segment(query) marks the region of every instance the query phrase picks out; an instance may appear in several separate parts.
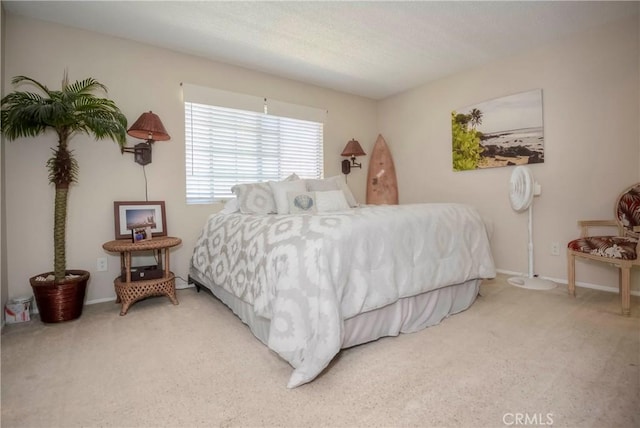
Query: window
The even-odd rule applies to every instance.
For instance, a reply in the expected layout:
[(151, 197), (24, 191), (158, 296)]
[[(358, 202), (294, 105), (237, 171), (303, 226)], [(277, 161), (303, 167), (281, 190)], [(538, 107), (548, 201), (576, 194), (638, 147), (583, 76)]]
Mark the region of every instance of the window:
[(224, 107), (185, 101), (186, 191), (188, 204), (211, 203), (217, 200), (232, 197), (231, 188), (235, 184), (283, 179), (294, 172), (302, 178), (321, 178), (323, 170), (323, 123), (267, 114), (260, 112)]

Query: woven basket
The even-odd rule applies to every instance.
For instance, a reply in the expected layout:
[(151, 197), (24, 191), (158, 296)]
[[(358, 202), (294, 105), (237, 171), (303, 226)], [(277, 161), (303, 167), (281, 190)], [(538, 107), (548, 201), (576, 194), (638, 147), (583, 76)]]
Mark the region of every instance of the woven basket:
[(53, 273), (47, 273), (30, 278), (30, 282), (33, 290), (41, 321), (45, 323), (55, 323), (73, 320), (81, 316), (83, 308), (87, 283), (90, 275), (89, 272), (80, 270), (68, 270), (67, 274), (79, 275), (77, 277), (66, 279), (61, 282), (57, 283), (53, 281), (35, 281), (39, 277), (45, 277)]

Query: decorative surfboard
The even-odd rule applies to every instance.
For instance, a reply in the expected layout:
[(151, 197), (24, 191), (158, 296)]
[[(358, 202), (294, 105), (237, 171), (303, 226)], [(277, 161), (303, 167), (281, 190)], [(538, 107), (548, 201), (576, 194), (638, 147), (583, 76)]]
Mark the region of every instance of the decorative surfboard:
[(390, 150), (383, 137), (379, 135), (372, 151), (369, 166), (367, 182), (366, 204), (384, 204), (393, 205), (398, 204), (398, 192), (397, 179), (393, 159)]

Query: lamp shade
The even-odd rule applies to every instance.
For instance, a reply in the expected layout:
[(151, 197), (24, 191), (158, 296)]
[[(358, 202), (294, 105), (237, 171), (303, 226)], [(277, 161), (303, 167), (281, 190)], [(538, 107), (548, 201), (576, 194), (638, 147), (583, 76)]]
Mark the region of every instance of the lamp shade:
[(128, 135), (136, 138), (155, 141), (165, 141), (170, 139), (170, 138), (159, 117), (150, 111), (142, 114), (127, 131)]
[(353, 157), (366, 155), (366, 154), (362, 148), (357, 140), (353, 139), (351, 139), (347, 144), (344, 149), (341, 155), (344, 156), (349, 156)]

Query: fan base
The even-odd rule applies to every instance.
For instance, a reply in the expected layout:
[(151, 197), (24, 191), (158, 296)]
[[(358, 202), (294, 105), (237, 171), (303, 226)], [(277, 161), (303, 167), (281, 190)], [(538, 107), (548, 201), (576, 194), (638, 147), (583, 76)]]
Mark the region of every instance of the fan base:
[(508, 279), (508, 283), (515, 286), (528, 289), (537, 290), (549, 290), (553, 289), (557, 287), (556, 283), (552, 281), (535, 277), (512, 277)]

